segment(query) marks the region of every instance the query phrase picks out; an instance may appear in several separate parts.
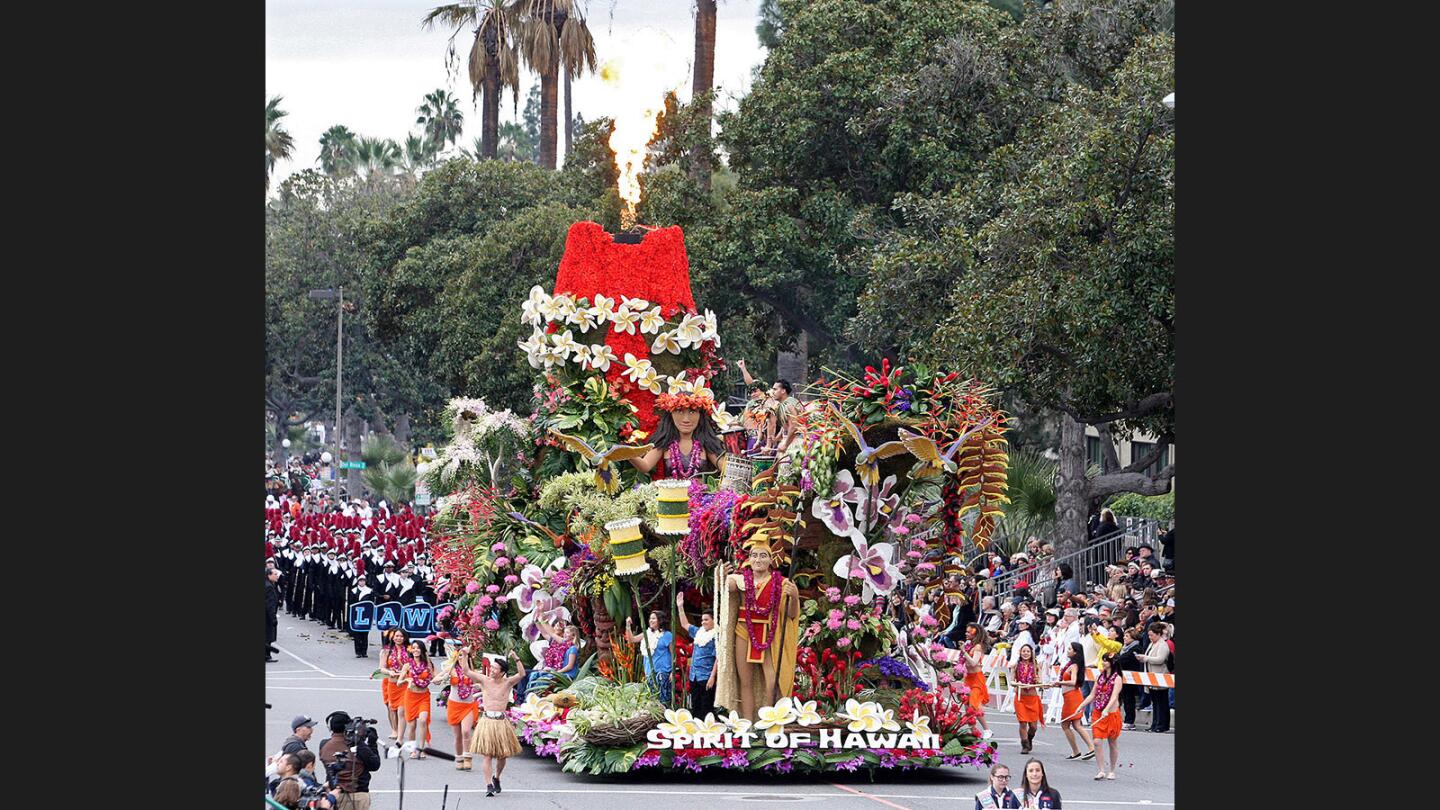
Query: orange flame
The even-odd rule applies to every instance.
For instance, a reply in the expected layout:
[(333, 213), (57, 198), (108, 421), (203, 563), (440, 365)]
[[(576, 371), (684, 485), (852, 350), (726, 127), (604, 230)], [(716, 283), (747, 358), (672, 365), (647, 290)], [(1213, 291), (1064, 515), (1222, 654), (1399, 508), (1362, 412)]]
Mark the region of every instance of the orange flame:
[(648, 151), (648, 144), (658, 130), (658, 118), (663, 110), (665, 94), (680, 89), (686, 78), (684, 63), (677, 61), (677, 46), (671, 38), (657, 29), (645, 28), (638, 31), (622, 46), (621, 55), (607, 61), (601, 66), (600, 76), (609, 94), (607, 106), (613, 112), (614, 130), (609, 140), (610, 148), (615, 151), (619, 194), (625, 205), (621, 225), (627, 229), (633, 225), (641, 195), (640, 177)]

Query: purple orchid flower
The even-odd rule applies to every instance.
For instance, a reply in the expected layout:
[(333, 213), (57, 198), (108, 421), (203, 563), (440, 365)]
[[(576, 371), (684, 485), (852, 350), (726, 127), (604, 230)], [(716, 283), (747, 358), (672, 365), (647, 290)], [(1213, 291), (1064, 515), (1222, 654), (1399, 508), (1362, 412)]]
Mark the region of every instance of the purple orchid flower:
[(866, 498), (866, 490), (856, 487), (850, 471), (846, 470), (839, 473), (836, 477), (831, 495), (827, 498), (816, 498), (812, 505), (812, 514), (819, 519), (837, 536), (856, 538), (862, 537), (847, 504), (855, 504), (857, 509), (863, 508)]
[(523, 613), (529, 613), (535, 609), (536, 600), (541, 596), (550, 597), (549, 593), (544, 590), (544, 571), (538, 565), (528, 564), (520, 573), (520, 583), (508, 594), (517, 604)]
[(862, 538), (851, 536), (856, 551), (852, 554), (843, 556), (836, 561), (833, 570), (836, 575), (848, 579), (860, 579), (862, 583), (862, 597), (866, 602), (871, 601), (876, 593), (887, 594), (896, 587), (900, 574), (896, 565), (892, 563), (894, 547), (891, 543), (878, 543), (871, 545)]

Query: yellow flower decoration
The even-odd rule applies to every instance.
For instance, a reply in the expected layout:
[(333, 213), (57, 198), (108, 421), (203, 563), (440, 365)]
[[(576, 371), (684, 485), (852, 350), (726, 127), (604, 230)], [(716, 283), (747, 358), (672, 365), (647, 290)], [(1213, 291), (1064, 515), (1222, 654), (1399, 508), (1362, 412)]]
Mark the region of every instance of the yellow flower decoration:
[(816, 700), (810, 700), (798, 705), (796, 722), (803, 726), (808, 726), (820, 723), (823, 720), (818, 712), (818, 704)]
[(884, 714), (879, 705), (873, 702), (861, 703), (854, 698), (849, 698), (846, 704), (846, 710), (836, 714), (841, 718), (849, 721), (846, 728), (853, 732), (872, 732), (879, 731), (884, 721)]
[(665, 322), (660, 307), (656, 306), (643, 314), (641, 318), (640, 327), (642, 334), (657, 334)]
[(783, 731), (783, 727), (796, 720), (797, 713), (790, 697), (784, 697), (773, 706), (761, 708), (759, 712), (759, 720), (753, 725), (757, 729), (763, 731), (772, 728)]
[(666, 709), (665, 713), (666, 721), (659, 724), (658, 728), (664, 733), (672, 737), (680, 735), (695, 736), (697, 729), (697, 722), (688, 709)]

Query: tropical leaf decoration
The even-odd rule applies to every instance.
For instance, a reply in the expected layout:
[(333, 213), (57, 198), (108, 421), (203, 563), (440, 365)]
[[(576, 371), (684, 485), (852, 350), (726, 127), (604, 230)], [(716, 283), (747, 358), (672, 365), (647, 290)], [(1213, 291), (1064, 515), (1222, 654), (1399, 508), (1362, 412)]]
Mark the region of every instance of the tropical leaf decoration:
[(977, 550), (985, 550), (995, 529), (996, 519), (1004, 514), (1002, 505), (1010, 502), (1008, 495), (1008, 463), (1007, 442), (1003, 436), (1007, 429), (1002, 416), (969, 435), (959, 450), (956, 464), (959, 487), (964, 494), (959, 513), (961, 517), (972, 510), (979, 510), (971, 530), (971, 540)]

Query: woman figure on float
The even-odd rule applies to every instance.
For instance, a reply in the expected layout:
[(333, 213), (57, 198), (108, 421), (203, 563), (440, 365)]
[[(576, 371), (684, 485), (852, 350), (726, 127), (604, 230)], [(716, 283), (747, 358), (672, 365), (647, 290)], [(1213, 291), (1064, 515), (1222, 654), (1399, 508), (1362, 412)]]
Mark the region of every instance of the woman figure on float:
[(967, 640), (962, 649), (965, 662), (965, 683), (970, 689), (968, 703), (975, 710), (977, 722), (983, 730), (982, 739), (989, 739), (992, 735), (984, 716), (989, 695), (983, 668), (983, 660), (989, 649), (988, 632), (978, 624), (973, 622), (966, 626)]
[(644, 456), (629, 462), (642, 472), (650, 473), (653, 480), (674, 479), (690, 479), (704, 471), (721, 471), (725, 451), (724, 445), (712, 416), (716, 402), (708, 389), (699, 393), (668, 393), (657, 398), (655, 408), (666, 413), (658, 421), (652, 441), (654, 448)]

